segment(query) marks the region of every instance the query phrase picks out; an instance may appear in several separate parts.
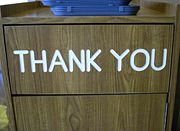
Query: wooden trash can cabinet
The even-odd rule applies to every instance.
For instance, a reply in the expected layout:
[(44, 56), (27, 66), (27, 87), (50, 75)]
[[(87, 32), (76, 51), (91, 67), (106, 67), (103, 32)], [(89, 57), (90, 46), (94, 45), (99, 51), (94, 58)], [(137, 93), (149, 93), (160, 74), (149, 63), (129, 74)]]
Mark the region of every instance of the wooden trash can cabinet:
[[(6, 7), (2, 8), (1, 29), (1, 56), (4, 82), (8, 100), (8, 104), (10, 123), (10, 130), (25, 131), (112, 131), (170, 131), (171, 129), (175, 88), (179, 48), (178, 44), (179, 40), (179, 13), (177, 13), (177, 18), (165, 16), (160, 17), (154, 16), (133, 16), (129, 17), (105, 16), (100, 17), (94, 16), (82, 17), (78, 16), (74, 17), (57, 17), (51, 14), (49, 8), (41, 6), (35, 2), (37, 4), (27, 4), (28, 8), (33, 7), (33, 9), (25, 13), (17, 12), (14, 15), (13, 12), (6, 12)], [(25, 9), (25, 5), (22, 9)]]

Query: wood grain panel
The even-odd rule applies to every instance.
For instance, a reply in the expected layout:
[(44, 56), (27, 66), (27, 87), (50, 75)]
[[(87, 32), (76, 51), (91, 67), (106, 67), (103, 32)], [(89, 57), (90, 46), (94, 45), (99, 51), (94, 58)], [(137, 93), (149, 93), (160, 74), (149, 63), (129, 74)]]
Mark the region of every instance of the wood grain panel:
[[(173, 26), (169, 25), (53, 25), (40, 25), (38, 26), (11, 26), (5, 27), (6, 42), (9, 67), (10, 80), (13, 94), (44, 93), (113, 93), (157, 92), (167, 92), (169, 81), (171, 57), (172, 43)], [(102, 72), (97, 72), (93, 67), (91, 73), (84, 72), (83, 74), (76, 66), (73, 73), (64, 73), (61, 67), (56, 67), (53, 73), (42, 73), (42, 65), (38, 65), (36, 74), (31, 72), (29, 55), (25, 55), (25, 63), (26, 73), (20, 73), (19, 66), (19, 58), (17, 55), (13, 55), (13, 50), (21, 50), (19, 49), (35, 50), (37, 57), (35, 58), (40, 59), (42, 49), (48, 50), (47, 51), (48, 66), (49, 65), (55, 50), (59, 49), (63, 56), (67, 65), (68, 65), (68, 50), (71, 49), (78, 55), (80, 55), (80, 49), (89, 49), (94, 52), (101, 48), (102, 54), (95, 60), (102, 68)], [(117, 72), (116, 65), (117, 65), (117, 61), (110, 52), (110, 49), (113, 49), (120, 54), (127, 49), (130, 49), (131, 53), (137, 48), (144, 48), (150, 52), (154, 48), (157, 50), (156, 65), (162, 65), (163, 48), (167, 48), (168, 50), (167, 63), (166, 68), (159, 72), (153, 71), (150, 66), (144, 72), (135, 72), (130, 66), (130, 54), (125, 58), (123, 60), (122, 72)], [(141, 67), (145, 62), (144, 56), (138, 54), (136, 58), (136, 64)]]
[(57, 131), (164, 131), (164, 121), (165, 105), (166, 95), (155, 95), (124, 95), (120, 96), (116, 95), (106, 96), (107, 95), (99, 96), (101, 95), (87, 96), (36, 96), (32, 97), (28, 96), (16, 97), (13, 98), (15, 107), (15, 111), (17, 126), (18, 131), (50, 131), (48, 130)]
[[(145, 92), (167, 92), (169, 80), (172, 39), (173, 26), (169, 25), (158, 26), (154, 25), (69, 25), (57, 26), (50, 25), (52, 26), (21, 26), (5, 27), (7, 50), (10, 78), (13, 94), (30, 93), (103, 93)], [(101, 48), (102, 54), (96, 59), (96, 63), (102, 67), (102, 72), (98, 72), (92, 67), (91, 73), (81, 72), (76, 66), (73, 73), (65, 73), (61, 67), (56, 67), (52, 73), (43, 73), (41, 65), (37, 66), (37, 72), (32, 74), (30, 67), (30, 59), (29, 55), (25, 55), (25, 63), (26, 73), (20, 73), (19, 64), (19, 57), (13, 54), (13, 50), (22, 50), (20, 49), (34, 50), (37, 56), (36, 59), (41, 59), (41, 52), (43, 49), (47, 50), (47, 55), (48, 67), (50, 63), (55, 49), (59, 49), (64, 58), (67, 65), (68, 65), (68, 50), (72, 49), (76, 54), (80, 55), (80, 49), (89, 49), (94, 52)], [(148, 69), (142, 72), (135, 72), (130, 66), (130, 55), (123, 59), (122, 72), (117, 72), (116, 65), (117, 67), (117, 61), (110, 52), (110, 49), (113, 49), (120, 54), (127, 49), (131, 49), (131, 52), (139, 48), (147, 49), (150, 53), (153, 47), (157, 50), (156, 64), (161, 66), (162, 60), (163, 47), (168, 49), (167, 65), (165, 69), (159, 72), (153, 71), (149, 65)], [(142, 66), (145, 62), (144, 55), (137, 55), (135, 62), (138, 66)]]

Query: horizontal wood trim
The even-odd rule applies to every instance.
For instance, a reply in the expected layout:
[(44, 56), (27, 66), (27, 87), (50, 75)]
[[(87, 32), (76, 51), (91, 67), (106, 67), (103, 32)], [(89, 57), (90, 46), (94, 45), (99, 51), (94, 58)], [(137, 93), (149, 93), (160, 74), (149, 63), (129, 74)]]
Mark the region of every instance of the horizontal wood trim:
[(176, 4), (180, 4), (180, 0), (142, 0), (144, 1), (151, 2), (164, 3), (169, 3)]
[(135, 23), (141, 24), (145, 23), (164, 24), (174, 24), (175, 22), (175, 18), (174, 16), (170, 16), (164, 17), (160, 15), (156, 16), (156, 17), (152, 14), (148, 15), (134, 16), (88, 16), (80, 17), (76, 16), (68, 17), (47, 17), (42, 15), (42, 16), (37, 17), (33, 17), (33, 13), (31, 18), (30, 16), (28, 17), (5, 17), (0, 20), (0, 24), (1, 23), (5, 25), (26, 25), (49, 24), (68, 24), (79, 23), (84, 24), (88, 23), (92, 24), (101, 23), (110, 23), (108, 24), (115, 23), (122, 23), (137, 24)]

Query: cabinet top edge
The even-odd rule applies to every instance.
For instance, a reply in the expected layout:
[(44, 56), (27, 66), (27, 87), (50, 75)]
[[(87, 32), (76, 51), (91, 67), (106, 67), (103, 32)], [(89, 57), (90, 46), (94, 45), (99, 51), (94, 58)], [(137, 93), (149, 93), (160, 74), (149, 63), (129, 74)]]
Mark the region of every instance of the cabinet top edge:
[(11, 17), (1, 18), (0, 20), (0, 24), (5, 25), (25, 25), (48, 24), (175, 24), (175, 18), (173, 17), (158, 17), (140, 16), (75, 16), (71, 17), (40, 17), (42, 18), (36, 17)]

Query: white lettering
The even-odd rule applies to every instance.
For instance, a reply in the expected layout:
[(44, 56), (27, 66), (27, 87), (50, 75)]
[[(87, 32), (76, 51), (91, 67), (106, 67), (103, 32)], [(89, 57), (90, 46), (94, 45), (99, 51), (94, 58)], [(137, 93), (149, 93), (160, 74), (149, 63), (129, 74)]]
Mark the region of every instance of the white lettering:
[[(139, 49), (135, 50), (131, 55), (130, 62), (131, 67), (136, 71), (141, 72), (139, 71), (143, 71), (149, 66), (150, 60), (150, 56), (148, 52), (149, 51), (147, 51), (144, 49)], [(146, 59), (145, 65), (141, 67), (137, 67), (135, 64), (135, 56), (139, 53), (141, 53), (145, 55)]]
[(130, 51), (131, 50), (127, 49), (120, 55), (118, 55), (112, 48), (110, 51), (113, 56), (118, 60), (117, 67), (118, 72), (120, 72), (122, 69), (122, 60)]
[[(49, 72), (52, 72), (56, 64), (57, 65), (61, 65), (64, 71), (64, 72), (68, 72), (68, 69), (61, 54), (59, 50), (56, 50), (54, 54), (50, 65)], [(59, 61), (56, 61), (58, 57)]]
[(16, 50), (12, 52), (15, 53), (13, 54), (19, 55), (20, 69), (20, 71), (24, 73), (25, 71), (24, 59), (24, 55), (29, 53), (29, 51), (27, 50)]
[[(77, 57), (73, 50), (69, 50), (68, 53), (68, 57), (67, 62), (69, 62), (69, 66), (67, 67), (64, 59), (59, 50), (55, 50), (52, 59), (53, 60), (47, 61), (47, 57), (46, 50), (41, 50), (41, 55), (42, 59), (37, 60), (36, 58), (35, 60), (35, 54), (34, 50), (29, 50), (31, 51), (25, 50), (14, 50), (13, 53), (14, 54), (19, 56), (20, 70), (23, 74), (25, 71), (25, 55), (29, 54), (30, 56), (31, 70), (32, 72), (36, 72), (36, 68), (37, 64), (41, 64), (43, 68), (43, 72), (53, 72), (54, 68), (57, 66), (61, 66), (65, 73), (66, 72), (73, 72), (75, 64), (77, 65), (81, 72), (90, 72), (92, 67), (98, 71), (98, 73), (102, 71), (101, 67), (95, 62), (96, 58), (101, 54), (101, 50), (99, 48), (95, 53), (91, 54), (91, 52), (88, 48), (88, 50), (80, 50), (80, 57)], [(130, 57), (130, 65), (133, 70), (140, 72), (146, 70), (149, 66), (149, 64), (154, 71), (159, 71), (163, 70), (166, 66), (167, 62), (167, 49), (165, 48), (163, 49), (163, 53), (162, 64), (158, 66), (155, 63), (156, 50), (152, 49), (150, 54), (147, 50), (139, 48), (133, 51), (131, 55), (128, 53), (130, 53), (130, 49), (127, 49), (119, 55), (114, 49), (110, 49), (110, 52), (117, 61), (117, 70), (118, 72), (122, 71), (123, 65), (123, 59), (124, 59), (129, 55)], [(141, 66), (136, 65), (135, 60), (137, 54), (143, 54), (145, 58), (145, 63)], [(110, 61), (106, 59), (105, 59), (108, 63)], [(49, 68), (47, 67), (48, 63), (49, 62)]]
[(87, 70), (86, 68), (87, 72), (90, 72), (91, 68), (91, 64), (98, 72), (101, 72), (102, 69), (93, 61), (100, 55), (101, 51), (100, 49), (96, 51), (92, 57), (90, 56), (91, 54), (90, 55), (90, 50), (87, 50), (86, 53), (86, 66)]
[(35, 60), (35, 57), (34, 52), (32, 49), (30, 52), (31, 64), (31, 68), (32, 72), (36, 72), (36, 64), (42, 64), (43, 66), (43, 72), (47, 72), (47, 64), (46, 51), (44, 50), (42, 50), (42, 60)]
[(151, 54), (151, 65), (152, 69), (154, 69), (156, 71), (160, 71), (164, 69), (166, 65), (167, 57), (167, 49), (164, 49), (163, 52), (163, 62), (161, 66), (160, 67), (156, 67), (155, 64), (155, 49), (152, 49)]
[(81, 62), (79, 61), (77, 57), (72, 50), (69, 50), (69, 71), (72, 72), (73, 72), (74, 68), (73, 63), (75, 62), (81, 71), (84, 72), (85, 70), (85, 51), (83, 50), (81, 50)]

